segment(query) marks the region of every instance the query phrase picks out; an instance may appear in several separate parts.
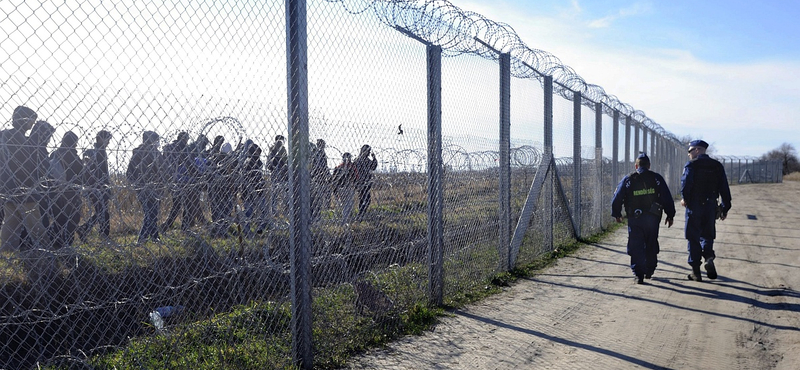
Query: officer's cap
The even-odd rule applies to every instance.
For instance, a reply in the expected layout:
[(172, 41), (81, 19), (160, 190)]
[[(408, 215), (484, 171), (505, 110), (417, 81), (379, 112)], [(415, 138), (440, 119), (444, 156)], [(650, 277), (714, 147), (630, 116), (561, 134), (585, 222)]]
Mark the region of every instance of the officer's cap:
[(689, 143), (689, 147), (701, 147), (705, 149), (707, 149), (709, 145), (708, 143), (702, 140), (694, 140)]

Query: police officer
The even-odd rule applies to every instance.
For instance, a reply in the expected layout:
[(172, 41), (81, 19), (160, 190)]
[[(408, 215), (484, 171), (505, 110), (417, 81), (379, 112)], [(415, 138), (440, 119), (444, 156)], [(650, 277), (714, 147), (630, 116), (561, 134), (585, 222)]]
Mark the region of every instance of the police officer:
[[(715, 226), (715, 219), (724, 220), (731, 207), (731, 195), (724, 168), (720, 162), (709, 157), (706, 153), (709, 144), (702, 140), (695, 140), (689, 143), (688, 152), (690, 159), (685, 165), (681, 181), (681, 205), (686, 208), (686, 219), (685, 236), (688, 241), (688, 262), (692, 269), (692, 273), (688, 275), (689, 280), (702, 281), (700, 266), (705, 258), (705, 269), (709, 279), (717, 279), (717, 271), (714, 264), (715, 255), (713, 244), (716, 235)], [(718, 207), (717, 201), (718, 197), (722, 200)]]
[(644, 153), (640, 153), (635, 162), (635, 171), (622, 179), (615, 192), (612, 201), (612, 215), (618, 223), (623, 221), (621, 211), (624, 204), (628, 220), (628, 237), (627, 252), (631, 259), (630, 265), (635, 277), (635, 284), (643, 284), (645, 279), (651, 279), (657, 265), (657, 254), (659, 253), (658, 234), (662, 213), (665, 212), (667, 217), (665, 223), (668, 227), (672, 226), (676, 211), (671, 193), (663, 177), (659, 174), (649, 170), (650, 166), (650, 158)]

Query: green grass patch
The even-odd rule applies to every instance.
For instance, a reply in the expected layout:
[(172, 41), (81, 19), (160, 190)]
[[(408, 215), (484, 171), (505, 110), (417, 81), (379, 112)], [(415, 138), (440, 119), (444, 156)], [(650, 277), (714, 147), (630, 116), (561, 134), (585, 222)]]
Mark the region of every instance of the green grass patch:
[(206, 320), (170, 328), (164, 332), (132, 339), (126, 347), (118, 351), (96, 357), (90, 363), (98, 368), (115, 369), (218, 369), (222, 368), (249, 369), (293, 369), (290, 354), (290, 305), (286, 303), (265, 302), (236, 307), (230, 312), (220, 314)]

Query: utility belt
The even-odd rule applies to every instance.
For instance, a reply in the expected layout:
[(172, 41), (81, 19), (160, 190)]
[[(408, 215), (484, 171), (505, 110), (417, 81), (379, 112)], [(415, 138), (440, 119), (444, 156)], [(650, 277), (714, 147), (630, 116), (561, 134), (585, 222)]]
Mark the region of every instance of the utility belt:
[(720, 196), (717, 194), (711, 194), (705, 197), (701, 197), (698, 199), (700, 199), (699, 203), (702, 207), (710, 202), (712, 202), (716, 203), (717, 199)]
[(647, 213), (652, 214), (660, 218), (662, 215), (663, 210), (663, 206), (659, 203), (652, 203), (650, 207), (646, 209), (642, 209), (640, 208), (636, 209), (629, 213), (629, 217), (638, 218), (642, 216), (643, 214)]

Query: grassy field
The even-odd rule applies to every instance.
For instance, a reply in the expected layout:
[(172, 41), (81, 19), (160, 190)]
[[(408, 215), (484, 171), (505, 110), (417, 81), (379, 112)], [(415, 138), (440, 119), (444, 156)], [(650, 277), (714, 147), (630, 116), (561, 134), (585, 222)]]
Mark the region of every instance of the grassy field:
[[(240, 369), (292, 368), (289, 290), (289, 229), (279, 226), (256, 238), (243, 238), (234, 224), (227, 237), (215, 238), (198, 228), (187, 234), (174, 230), (166, 232), (161, 243), (135, 244), (141, 212), (133, 194), (120, 185), (112, 212), (112, 241), (103, 241), (92, 235), (86, 243), (75, 243), (74, 253), (54, 254), (45, 268), (29, 259), (6, 256), (0, 260), (2, 315), (6, 320), (0, 331), (0, 339), (5, 342), (1, 367), (33, 367), (37, 360), (49, 368), (68, 368), (77, 363), (111, 369), (153, 369), (170, 368), (203, 369), (233, 368)], [(342, 225), (335, 207), (323, 213), (322, 219), (312, 224), (313, 326), (315, 368), (339, 368), (350, 355), (405, 334), (419, 333), (431, 325), (444, 310), (427, 306), (427, 180), (423, 174), (378, 174), (369, 217)], [(544, 214), (535, 217), (521, 252), (517, 272), (499, 272), (496, 171), (448, 174), (445, 189), (445, 307), (458, 307), (496, 292), (516, 274), (564, 252), (563, 246), (574, 242), (564, 210), (556, 212), (553, 237), (558, 251), (545, 248), (547, 230), (540, 229)], [(534, 174), (518, 173), (512, 175), (513, 213), (518, 213)], [(154, 308), (181, 305), (181, 313), (164, 318), (165, 326), (158, 329), (149, 317)], [(38, 333), (44, 332), (52, 339), (43, 344)], [(168, 210), (169, 200), (162, 203), (162, 219)]]

